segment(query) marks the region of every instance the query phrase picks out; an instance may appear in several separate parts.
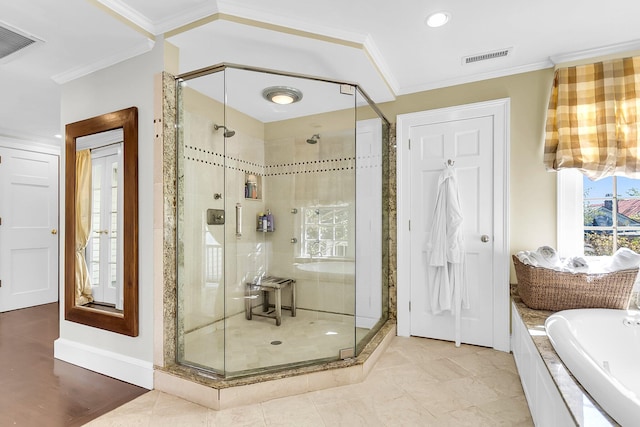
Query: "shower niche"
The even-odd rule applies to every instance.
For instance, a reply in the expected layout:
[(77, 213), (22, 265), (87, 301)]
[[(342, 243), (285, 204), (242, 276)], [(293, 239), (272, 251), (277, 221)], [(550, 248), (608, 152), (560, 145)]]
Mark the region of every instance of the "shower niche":
[[(385, 243), (388, 239), (388, 216), (383, 203), (383, 170), (387, 166), (388, 122), (358, 85), (307, 76), (223, 64), (176, 78), (177, 104), (177, 282), (176, 363), (223, 379), (240, 377), (329, 362), (357, 355), (388, 319), (388, 287)], [(265, 231), (257, 221), (268, 212), (278, 225)], [(223, 212), (223, 224), (207, 221), (207, 211)], [(275, 284), (289, 284), (282, 294)], [(277, 325), (269, 316), (278, 309)]]
[(258, 175), (257, 177), (255, 174), (249, 172), (245, 172), (245, 178), (244, 195), (245, 199), (254, 200), (262, 200), (262, 176)]

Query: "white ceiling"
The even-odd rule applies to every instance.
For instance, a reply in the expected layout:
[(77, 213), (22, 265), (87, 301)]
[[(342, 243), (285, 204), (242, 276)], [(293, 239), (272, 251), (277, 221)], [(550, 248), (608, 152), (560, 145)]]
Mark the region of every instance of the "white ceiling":
[[(640, 8), (638, 0), (542, 0), (532, 1), (490, 0), (482, 2), (463, 0), (325, 0), (314, 2), (295, 0), (21, 0), (0, 0), (0, 23), (36, 37), (43, 42), (0, 64), (0, 135), (55, 142), (53, 135), (61, 132), (60, 113), (60, 84), (148, 51), (154, 46), (155, 36), (167, 35), (167, 40), (180, 48), (180, 72), (225, 62), (287, 71), (358, 83), (377, 103), (389, 101), (400, 95), (467, 82), (549, 67), (558, 62), (640, 49), (640, 30), (637, 24)], [(461, 57), (512, 48), (508, 56), (463, 66)], [(423, 24), (427, 14), (446, 9), (453, 17), (445, 27), (433, 29)], [(176, 30), (199, 19), (209, 22), (186, 31)]]

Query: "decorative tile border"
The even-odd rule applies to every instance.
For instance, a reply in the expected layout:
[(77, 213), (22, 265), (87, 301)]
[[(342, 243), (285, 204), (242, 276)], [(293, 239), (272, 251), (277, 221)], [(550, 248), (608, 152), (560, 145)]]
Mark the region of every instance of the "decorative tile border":
[[(262, 176), (264, 177), (315, 173), (332, 172), (348, 170), (353, 170), (357, 168), (367, 168), (376, 167), (375, 162), (368, 162), (356, 163), (356, 158), (352, 157), (285, 163), (265, 166), (212, 151), (193, 146), (188, 145), (184, 147), (184, 158), (189, 161), (230, 169)], [(379, 158), (381, 156), (371, 156), (371, 159)], [(377, 166), (380, 167), (380, 162), (378, 159)]]

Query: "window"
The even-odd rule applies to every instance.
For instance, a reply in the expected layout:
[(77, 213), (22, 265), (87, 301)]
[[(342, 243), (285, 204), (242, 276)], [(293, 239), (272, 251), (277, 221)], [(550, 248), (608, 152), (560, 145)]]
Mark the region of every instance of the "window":
[(210, 287), (217, 288), (222, 280), (223, 268), (223, 250), (220, 244), (209, 231), (205, 231), (204, 270), (205, 279), (204, 281), (205, 287)]
[(640, 253), (640, 180), (614, 176), (605, 178), (594, 182), (584, 177), (583, 182), (584, 251), (584, 255), (612, 255), (618, 248), (625, 247)]
[(621, 177), (609, 177), (596, 181), (590, 180), (574, 169), (567, 169), (558, 172), (558, 250), (561, 256), (585, 255), (590, 256), (612, 255), (618, 248), (625, 247), (640, 253), (640, 180)]
[(120, 226), (118, 219), (118, 206), (121, 201), (122, 194), (119, 190), (121, 179), (118, 168), (121, 151), (120, 145), (105, 148), (92, 150), (92, 227), (86, 250), (87, 264), (95, 302), (114, 306), (120, 310), (122, 305), (120, 291), (120, 275), (117, 268), (121, 250), (118, 244), (118, 234)]
[(301, 251), (301, 257), (308, 258), (342, 258), (347, 257), (349, 229), (349, 210), (347, 205), (335, 206), (313, 207), (302, 208), (302, 214), (303, 222), (302, 226)]

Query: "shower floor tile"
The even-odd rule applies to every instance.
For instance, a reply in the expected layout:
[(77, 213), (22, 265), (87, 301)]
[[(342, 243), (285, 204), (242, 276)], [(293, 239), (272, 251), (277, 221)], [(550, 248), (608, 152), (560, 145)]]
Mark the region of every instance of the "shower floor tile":
[(368, 333), (368, 329), (354, 328), (354, 316), (315, 312), (298, 308), (296, 317), (291, 317), (288, 310), (283, 311), (282, 326), (276, 326), (273, 319), (256, 316), (251, 320), (247, 320), (243, 314), (232, 316), (227, 320), (226, 331), (216, 324), (189, 333), (185, 338), (185, 362), (211, 368), (217, 371), (231, 373), (299, 363), (321, 359), (337, 359), (340, 350), (354, 347), (356, 342)]

